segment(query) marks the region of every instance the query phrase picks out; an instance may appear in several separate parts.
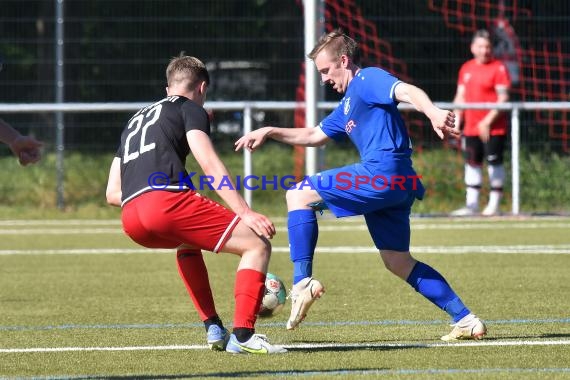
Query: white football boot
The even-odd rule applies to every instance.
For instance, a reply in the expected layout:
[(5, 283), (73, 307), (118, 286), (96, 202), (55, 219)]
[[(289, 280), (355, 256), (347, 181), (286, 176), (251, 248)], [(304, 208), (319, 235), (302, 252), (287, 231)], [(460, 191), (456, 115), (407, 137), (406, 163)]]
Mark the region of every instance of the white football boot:
[(490, 204), (485, 207), (486, 208), (482, 211), (482, 215), (485, 216), (494, 216), (499, 214), (499, 208)]
[(316, 300), (320, 298), (325, 292), (324, 286), (317, 280), (311, 277), (307, 277), (296, 284), (293, 287), (288, 298), (290, 298), (292, 303), (290, 316), (286, 326), (287, 330), (293, 330), (301, 323), (306, 316), (308, 310), (314, 302)]
[(261, 354), (259, 355), (287, 353), (287, 350), (283, 346), (273, 345), (269, 342), (266, 336), (262, 334), (254, 334), (247, 342), (239, 342), (234, 334), (232, 334), (226, 347), (226, 351), (235, 354)]
[(480, 340), (487, 334), (487, 330), (486, 326), (479, 318), (472, 314), (469, 314), (456, 323), (451, 325), (455, 328), (448, 334), (441, 337), (441, 340), (446, 341), (466, 340), (467, 339)]
[(451, 216), (472, 216), (477, 215), (478, 211), (476, 208), (470, 207), (465, 207), (458, 209), (451, 212), (450, 215)]
[(223, 329), (217, 325), (213, 324), (208, 328), (207, 333), (207, 342), (210, 349), (214, 351), (221, 351), (225, 350), (227, 344), (230, 337), (230, 335), (227, 329)]

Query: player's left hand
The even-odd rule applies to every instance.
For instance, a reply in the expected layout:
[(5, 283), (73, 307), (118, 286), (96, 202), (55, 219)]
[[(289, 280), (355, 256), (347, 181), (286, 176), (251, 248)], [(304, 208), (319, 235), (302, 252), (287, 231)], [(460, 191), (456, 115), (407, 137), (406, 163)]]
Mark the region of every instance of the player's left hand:
[(258, 236), (262, 236), (268, 239), (270, 239), (276, 234), (276, 230), (274, 224), (269, 218), (250, 209), (246, 209), (243, 213), (239, 214), (240, 217), (246, 225), (252, 229)]

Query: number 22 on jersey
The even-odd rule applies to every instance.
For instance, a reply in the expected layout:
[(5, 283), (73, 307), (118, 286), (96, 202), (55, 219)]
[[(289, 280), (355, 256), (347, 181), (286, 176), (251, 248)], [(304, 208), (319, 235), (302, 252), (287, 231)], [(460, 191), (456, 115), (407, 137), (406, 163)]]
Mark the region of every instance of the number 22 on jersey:
[[(130, 121), (127, 130), (134, 128), (128, 135), (125, 142), (123, 161), (123, 164), (135, 159), (139, 157), (139, 155), (152, 150), (155, 149), (155, 142), (150, 143), (146, 141), (146, 135), (148, 128), (154, 124), (158, 119), (163, 105), (159, 104), (147, 111), (136, 116)], [(136, 147), (136, 137), (138, 137), (138, 147)]]

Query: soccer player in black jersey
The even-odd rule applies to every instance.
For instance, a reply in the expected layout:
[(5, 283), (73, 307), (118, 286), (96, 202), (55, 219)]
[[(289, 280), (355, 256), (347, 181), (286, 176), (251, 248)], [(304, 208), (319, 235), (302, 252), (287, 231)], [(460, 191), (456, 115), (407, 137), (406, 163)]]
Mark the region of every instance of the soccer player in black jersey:
[[(273, 223), (265, 216), (251, 210), (234, 185), (225, 166), (217, 154), (209, 137), (210, 127), (207, 113), (203, 107), (209, 82), (209, 74), (204, 64), (196, 57), (180, 56), (171, 60), (166, 70), (167, 84), (167, 97), (136, 112), (128, 122), (121, 136), (120, 146), (111, 165), (106, 194), (108, 203), (122, 207), (122, 222), (125, 233), (137, 243), (150, 248), (172, 248), (177, 250), (177, 264), (181, 276), (201, 319), (205, 323), (208, 343), (212, 349), (238, 353), (269, 354), (287, 352), (283, 347), (270, 344), (264, 335), (255, 334), (255, 324), (262, 297), (271, 249), (270, 240), (276, 232)], [(235, 280), (235, 309), (232, 334), (227, 333), (217, 313), (201, 249), (216, 252), (226, 252), (241, 256)], [(196, 192), (186, 169), (186, 158), (191, 152), (205, 175), (213, 179), (212, 186), (230, 209)]]

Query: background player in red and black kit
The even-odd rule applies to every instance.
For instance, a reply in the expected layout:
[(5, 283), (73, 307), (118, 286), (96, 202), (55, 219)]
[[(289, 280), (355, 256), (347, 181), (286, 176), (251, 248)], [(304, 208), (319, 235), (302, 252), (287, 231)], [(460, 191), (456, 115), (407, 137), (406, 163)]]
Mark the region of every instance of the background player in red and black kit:
[[(484, 156), (488, 164), (487, 168), (491, 190), (489, 196), (489, 202), (481, 214), (489, 216), (497, 214), (499, 210), (499, 205), (502, 195), (505, 173), (503, 162), (503, 153), (506, 141), (507, 127), (507, 121), (506, 114), (497, 110), (479, 109), (468, 109), (464, 111), (455, 110), (456, 118), (456, 127), (459, 128), (460, 118), (464, 121), (462, 144), (465, 161), (466, 204), (463, 208), (453, 211), (451, 215), (460, 216), (473, 215), (478, 212), (479, 204), (479, 195), (482, 182), (482, 167)], [(502, 62), (493, 58), (490, 34), (485, 30), (479, 30), (474, 34), (470, 48), (474, 58), (464, 63), (460, 69), (458, 77), (458, 83), (454, 103), (470, 103), (479, 102), (500, 103), (508, 101), (511, 82), (507, 68)]]
[[(275, 227), (267, 217), (252, 211), (233, 185), (227, 185), (231, 179), (227, 169), (218, 156), (209, 137), (210, 129), (208, 115), (203, 107), (209, 82), (209, 74), (200, 59), (188, 56), (180, 56), (171, 60), (166, 70), (167, 84), (167, 97), (138, 111), (129, 121), (121, 136), (121, 144), (111, 166), (106, 194), (108, 203), (122, 207), (122, 222), (125, 233), (137, 243), (150, 248), (176, 248), (179, 273), (206, 328), (208, 344), (215, 350), (225, 350), (234, 353), (268, 354), (286, 352), (283, 347), (270, 344), (264, 335), (256, 334), (254, 328), (263, 293), (271, 246), (268, 240), (275, 234)], [(235, 311), (231, 338), (216, 311), (207, 271), (202, 254), (202, 248), (216, 253), (222, 251), (241, 256), (237, 271), (235, 285)], [(191, 152), (206, 176), (214, 178), (212, 185), (231, 210), (195, 192), (187, 178), (186, 157)], [(221, 181), (226, 185), (218, 186)]]

